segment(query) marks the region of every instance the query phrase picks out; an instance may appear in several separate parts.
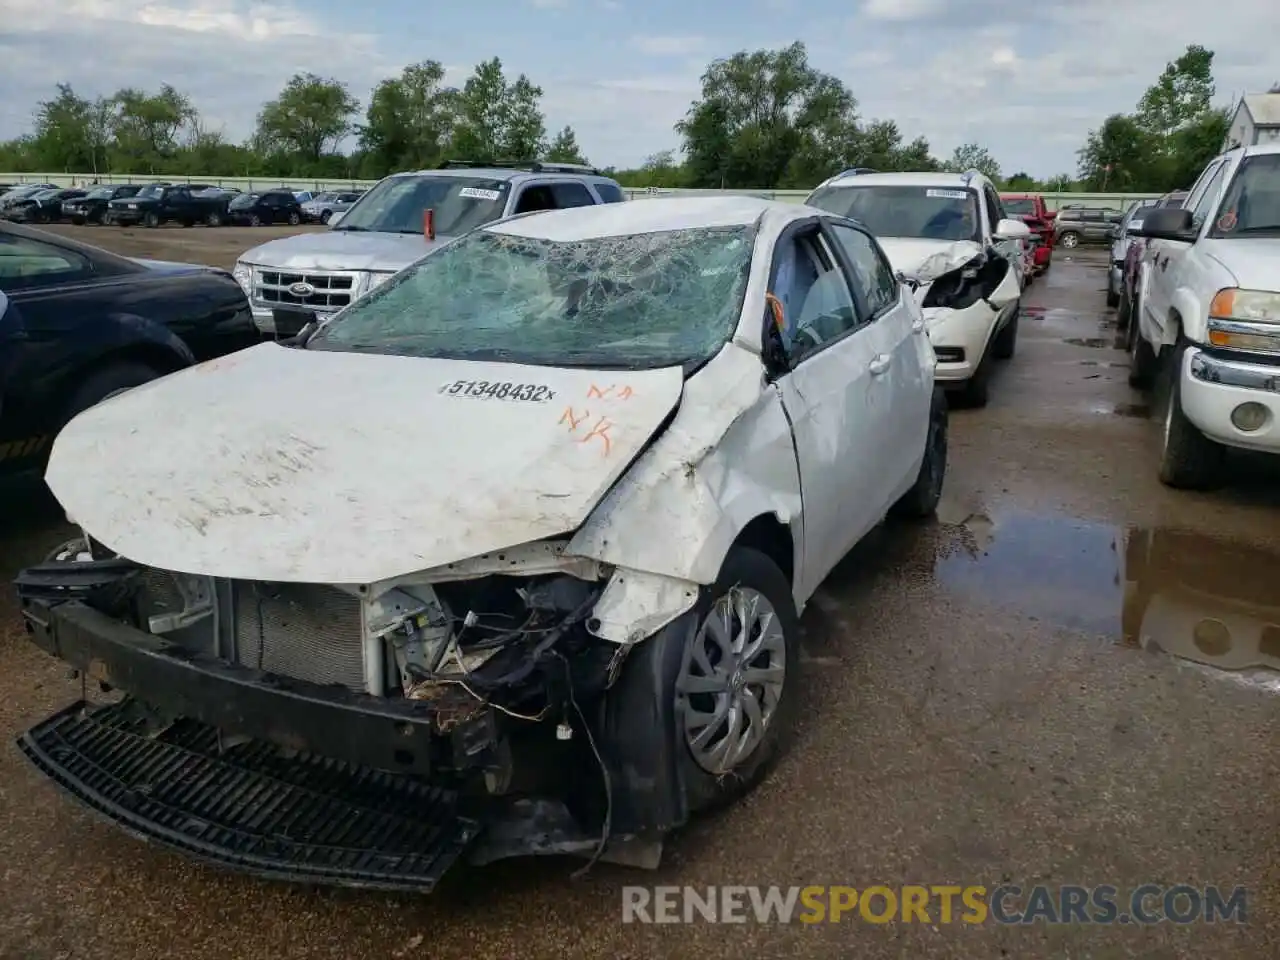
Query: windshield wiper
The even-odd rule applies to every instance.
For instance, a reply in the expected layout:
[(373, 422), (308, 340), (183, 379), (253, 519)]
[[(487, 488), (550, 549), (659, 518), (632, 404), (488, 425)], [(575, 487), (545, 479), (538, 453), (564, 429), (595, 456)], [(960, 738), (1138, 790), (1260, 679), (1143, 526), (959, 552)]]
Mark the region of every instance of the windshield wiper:
[(1223, 235), (1251, 233), (1280, 233), (1280, 223), (1273, 225), (1261, 225), (1238, 227), (1228, 234)]
[(370, 228), (355, 225), (349, 226), (340, 224), (332, 229), (336, 231), (349, 232), (370, 232)]

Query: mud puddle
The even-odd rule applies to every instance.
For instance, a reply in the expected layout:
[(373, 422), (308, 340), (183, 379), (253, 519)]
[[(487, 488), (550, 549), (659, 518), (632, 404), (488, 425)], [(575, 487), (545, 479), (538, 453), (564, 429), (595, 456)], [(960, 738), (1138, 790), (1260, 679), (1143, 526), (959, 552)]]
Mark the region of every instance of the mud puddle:
[(1112, 348), (1115, 344), (1115, 338), (1091, 337), (1072, 337), (1070, 338), (1064, 338), (1063, 342), (1073, 345), (1090, 348)]
[(1139, 419), (1150, 419), (1154, 413), (1151, 405), (1139, 403), (1112, 403), (1098, 402), (1090, 405), (1088, 409), (1092, 413), (1097, 414)]
[(933, 569), (944, 590), (1015, 609), (1029, 616), (1148, 651), (1165, 653), (1223, 676), (1280, 693), (1280, 553), (1185, 531), (1163, 528), (1124, 528), (1063, 516), (1010, 513), (993, 517), (977, 513), (945, 528), (950, 535), (942, 538)]

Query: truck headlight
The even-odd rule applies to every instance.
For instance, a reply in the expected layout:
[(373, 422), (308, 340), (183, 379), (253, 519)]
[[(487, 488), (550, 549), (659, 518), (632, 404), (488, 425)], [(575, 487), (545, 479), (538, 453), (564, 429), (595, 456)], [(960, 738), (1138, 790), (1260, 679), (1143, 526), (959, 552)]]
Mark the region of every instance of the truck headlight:
[(237, 261), (232, 272), (233, 276), (248, 296), (252, 296), (252, 267), (241, 261)]
[(1280, 292), (1227, 288), (1219, 291), (1212, 300), (1209, 311), (1209, 318), (1259, 323), (1280, 323)]

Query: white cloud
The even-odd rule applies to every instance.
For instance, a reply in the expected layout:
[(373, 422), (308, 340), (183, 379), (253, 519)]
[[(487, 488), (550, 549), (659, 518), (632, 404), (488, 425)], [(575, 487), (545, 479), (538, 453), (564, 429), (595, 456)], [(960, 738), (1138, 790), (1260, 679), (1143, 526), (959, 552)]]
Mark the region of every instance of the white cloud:
[(641, 35), (632, 38), (631, 45), (642, 53), (653, 56), (686, 56), (703, 51), (707, 45), (706, 39), (700, 36), (690, 35)]
[(944, 9), (946, 0), (867, 0), (862, 6), (863, 13), (868, 19), (886, 21), (913, 21), (936, 15)]

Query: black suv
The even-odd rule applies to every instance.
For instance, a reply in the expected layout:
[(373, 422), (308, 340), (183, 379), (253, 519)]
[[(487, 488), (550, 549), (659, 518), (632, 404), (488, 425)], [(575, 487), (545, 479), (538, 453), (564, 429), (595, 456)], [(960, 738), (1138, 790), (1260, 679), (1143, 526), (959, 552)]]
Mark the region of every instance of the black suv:
[(304, 219), (301, 205), (293, 193), (285, 188), (259, 193), (247, 193), (239, 195), (230, 203), (227, 214), (228, 223), (256, 226), (265, 224), (286, 223), (297, 226)]
[(126, 184), (124, 185), (101, 185), (92, 187), (84, 196), (64, 202), (61, 211), (75, 224), (103, 224), (111, 200), (135, 196), (141, 188), (141, 185)]

